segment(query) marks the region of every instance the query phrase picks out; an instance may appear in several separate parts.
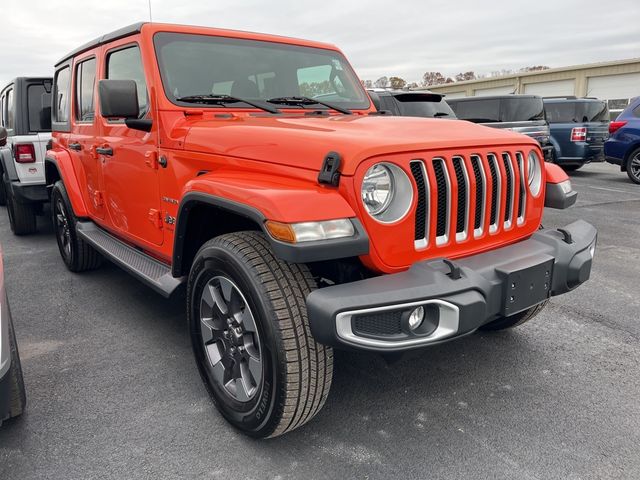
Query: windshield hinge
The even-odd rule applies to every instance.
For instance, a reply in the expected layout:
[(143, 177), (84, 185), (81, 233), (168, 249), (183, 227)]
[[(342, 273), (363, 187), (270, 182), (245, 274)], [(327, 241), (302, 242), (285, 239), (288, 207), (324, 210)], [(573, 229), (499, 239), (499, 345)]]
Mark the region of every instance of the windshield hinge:
[(340, 175), (339, 169), (341, 162), (341, 157), (339, 153), (335, 152), (330, 152), (325, 156), (318, 178), (318, 183), (331, 185), (336, 187), (339, 185)]

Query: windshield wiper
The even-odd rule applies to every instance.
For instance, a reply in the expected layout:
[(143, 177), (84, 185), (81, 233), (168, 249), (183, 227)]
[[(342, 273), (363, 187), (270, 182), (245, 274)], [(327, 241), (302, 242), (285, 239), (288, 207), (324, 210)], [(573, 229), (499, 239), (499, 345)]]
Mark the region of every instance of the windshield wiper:
[(179, 101), (190, 103), (213, 104), (223, 105), (229, 103), (244, 103), (268, 112), (276, 114), (281, 113), (280, 110), (267, 104), (233, 96), (227, 95), (205, 94), (200, 95), (193, 95), (175, 98)]
[(451, 114), (444, 112), (435, 112), (433, 116), (434, 118), (441, 117), (445, 117), (451, 116)]
[(335, 105), (331, 103), (305, 96), (294, 96), (290, 97), (278, 97), (267, 100), (267, 102), (276, 104), (289, 105), (296, 105), (300, 106), (317, 104), (347, 115), (352, 115), (353, 113), (351, 110)]

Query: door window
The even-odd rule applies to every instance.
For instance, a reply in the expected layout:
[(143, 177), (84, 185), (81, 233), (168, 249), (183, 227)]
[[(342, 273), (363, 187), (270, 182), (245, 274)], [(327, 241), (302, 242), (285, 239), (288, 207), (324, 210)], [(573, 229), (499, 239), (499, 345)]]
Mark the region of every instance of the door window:
[(9, 130), (13, 130), (15, 127), (15, 121), (14, 98), (14, 90), (10, 89), (7, 93), (6, 100), (6, 128)]
[(148, 103), (147, 88), (140, 51), (137, 46), (133, 46), (111, 52), (107, 58), (107, 78), (121, 80), (135, 80), (137, 87), (137, 91), (140, 113), (139, 117), (142, 118), (148, 110)]
[(75, 112), (76, 120), (83, 122), (92, 122), (94, 118), (94, 94), (96, 71), (96, 59), (92, 58), (79, 64), (76, 69), (76, 80), (75, 84), (76, 90), (75, 94), (76, 104)]
[(55, 103), (54, 108), (54, 116), (56, 122), (65, 123), (69, 121), (69, 94), (70, 72), (70, 68), (67, 66), (57, 72), (56, 76), (54, 92)]
[(28, 111), (29, 132), (47, 132), (51, 130), (51, 92), (47, 93), (44, 84), (32, 84), (27, 87)]

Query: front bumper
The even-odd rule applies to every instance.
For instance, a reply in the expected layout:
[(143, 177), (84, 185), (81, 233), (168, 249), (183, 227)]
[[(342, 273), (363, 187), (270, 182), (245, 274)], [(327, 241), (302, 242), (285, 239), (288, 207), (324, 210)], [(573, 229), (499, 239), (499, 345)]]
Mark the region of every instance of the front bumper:
[[(560, 230), (540, 230), (528, 239), (502, 248), (457, 260), (453, 263), (454, 269), (441, 259), (416, 263), (408, 271), (325, 288), (313, 291), (307, 299), (308, 316), (312, 333), (317, 341), (330, 346), (382, 352), (395, 352), (442, 342), (464, 335), (495, 319), (516, 314), (544, 301), (551, 296), (559, 295), (574, 289), (589, 279), (597, 235), (596, 229), (585, 221), (577, 221)], [(406, 326), (409, 312), (423, 305), (429, 327), (414, 333)]]

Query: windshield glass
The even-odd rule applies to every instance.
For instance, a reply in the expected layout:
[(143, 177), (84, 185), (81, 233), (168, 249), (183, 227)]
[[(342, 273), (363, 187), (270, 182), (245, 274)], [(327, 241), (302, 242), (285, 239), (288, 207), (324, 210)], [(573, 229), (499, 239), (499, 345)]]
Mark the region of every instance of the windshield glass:
[[(340, 52), (315, 48), (267, 42), (202, 35), (169, 33), (162, 32), (155, 35), (154, 42), (159, 66), (166, 95), (173, 103), (189, 105), (175, 99), (197, 95), (226, 95), (253, 100), (267, 100), (279, 97), (305, 96), (319, 99), (349, 109), (365, 109), (369, 107), (369, 101), (358, 79)], [(225, 108), (225, 105), (209, 105), (213, 108)], [(313, 105), (314, 109), (327, 107)], [(293, 105), (286, 108), (303, 108)]]
[(516, 97), (512, 98), (492, 98), (460, 101), (452, 100), (450, 104), (458, 118), (477, 122), (518, 122), (544, 120), (545, 118), (543, 100), (539, 97)]
[(455, 116), (454, 112), (444, 100), (436, 101), (405, 101), (402, 96), (397, 97), (400, 115), (418, 117), (449, 117), (454, 118)]
[(587, 102), (584, 101), (580, 102), (546, 102), (545, 107), (548, 123), (575, 123), (598, 122), (609, 122), (609, 114), (606, 102), (602, 101), (591, 101)]

